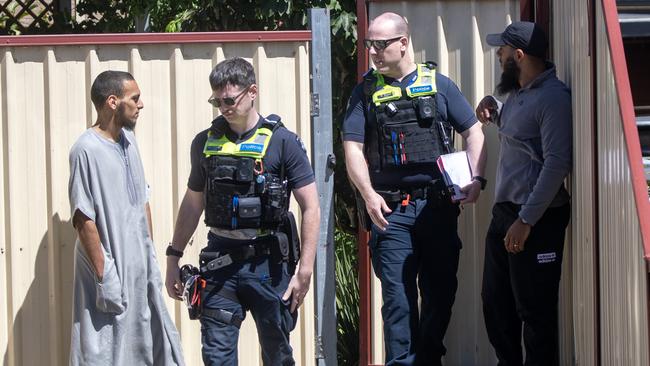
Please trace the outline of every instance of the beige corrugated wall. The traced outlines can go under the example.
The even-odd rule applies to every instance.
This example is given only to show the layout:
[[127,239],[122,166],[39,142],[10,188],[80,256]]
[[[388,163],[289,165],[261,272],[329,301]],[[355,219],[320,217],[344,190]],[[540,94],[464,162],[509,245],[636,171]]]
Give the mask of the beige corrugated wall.
[[597,110],[598,182],[599,248],[601,361],[603,365],[649,365],[648,347],[648,289],[646,264],[643,258],[643,245],[630,173],[630,164],[642,164],[641,160],[631,163],[628,159],[626,143],[623,133],[620,108],[614,78],[612,62],[601,2],[596,0],[597,84],[595,90],[598,91]]
[[[256,104],[262,114],[276,113],[282,116],[286,125],[300,135],[310,152],[309,79],[308,43],[304,42],[263,42],[257,43],[227,43],[83,46],[27,47],[0,47],[0,168],[3,178],[0,182],[0,301],[0,346],[5,365],[67,365],[71,318],[72,254],[76,234],[71,224],[67,191],[69,172],[67,152],[79,135],[94,122],[96,114],[89,100],[90,85],[98,73],[109,68],[132,72],[140,87],[144,104],[136,130],[147,179],[152,189],[151,203],[153,213],[154,237],[163,276],[165,271],[164,250],[172,235],[177,209],[185,191],[190,165],[189,153],[190,143],[196,133],[208,127],[216,111],[206,102],[211,92],[208,80],[209,72],[216,63],[228,57],[241,56],[252,62],[256,70],[261,94]],[[292,343],[299,365],[314,365],[314,320],[312,291],[301,310],[299,323],[292,335]],[[201,365],[199,322],[190,320],[183,305],[167,298],[168,307],[180,331],[187,365]],[[239,355],[241,365],[261,365],[258,339],[250,315],[242,326]],[[198,251],[205,243],[206,229],[201,223],[182,262],[198,262]]]
[[[574,166],[572,190],[572,236],[573,326],[576,365],[595,365],[599,357],[602,365],[648,365],[647,275],[640,229],[630,175],[630,168],[622,126],[621,115],[601,1],[593,1],[596,9],[595,28],[596,32],[595,55],[589,51],[589,11],[587,0],[572,2],[553,2],[553,14],[554,58],[557,63],[560,76],[571,83],[574,108]],[[595,86],[592,74],[592,57],[596,57]],[[595,93],[596,110],[594,115],[593,93]]]
[[[594,145],[592,88],[592,58],[589,48],[589,16],[587,0],[553,2],[551,36],[553,45],[552,56],[557,68],[559,78],[565,81],[572,90],[573,116],[574,135],[573,173],[571,177],[572,211],[572,219],[567,235],[567,242],[563,267],[563,283],[561,295],[561,325],[560,329],[561,359],[563,365],[596,365],[597,326],[596,279],[595,275],[597,270],[594,217],[596,208],[594,180]],[[571,351],[571,344],[574,348],[574,355]]]
[[[519,0],[513,0],[445,0],[425,1],[389,1],[371,2],[369,14],[371,19],[385,11],[393,11],[405,16],[409,21],[414,56],[417,62],[431,60],[438,63],[438,71],[448,76],[456,82],[472,106],[476,106],[483,96],[492,93],[501,73],[495,49],[485,44],[485,35],[500,32],[511,22],[519,18]],[[495,127],[485,128],[488,157],[486,172],[489,187],[482,193],[478,204],[465,206],[459,220],[460,227],[459,234],[463,242],[458,275],[459,283],[452,318],[445,341],[448,351],[445,361],[447,365],[485,365],[496,364],[496,358],[487,338],[482,315],[481,288],[485,237],[491,216],[491,208],[494,196],[494,179],[498,154],[498,141]],[[382,322],[380,308],[382,302],[378,280],[373,276],[372,346],[374,363],[383,364]],[[458,135],[455,142],[461,148],[461,140]]]

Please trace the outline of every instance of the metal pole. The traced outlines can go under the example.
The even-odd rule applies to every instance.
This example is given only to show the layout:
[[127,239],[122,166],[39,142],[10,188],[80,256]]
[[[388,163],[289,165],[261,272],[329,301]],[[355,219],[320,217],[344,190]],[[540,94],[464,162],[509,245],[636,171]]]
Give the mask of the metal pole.
[[311,98],[312,150],[313,164],[321,208],[321,224],[315,266],[316,328],[315,351],[316,364],[320,366],[337,366],[336,344],[337,340],[336,326],[334,248],[333,233],[334,228],[333,197],[334,190],[333,170],[335,162],[333,150],[332,115],[331,55],[330,18],[328,9],[312,8],[309,12],[309,23],[312,34],[310,58],[311,64]]

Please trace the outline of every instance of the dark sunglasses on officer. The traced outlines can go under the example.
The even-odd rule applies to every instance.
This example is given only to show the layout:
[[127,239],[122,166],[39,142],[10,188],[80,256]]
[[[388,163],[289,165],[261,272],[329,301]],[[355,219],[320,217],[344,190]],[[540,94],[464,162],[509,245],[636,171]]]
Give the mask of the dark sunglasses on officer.
[[212,106],[216,108],[220,108],[222,104],[222,103],[226,106],[232,106],[236,104],[240,96],[241,96],[250,89],[251,85],[249,85],[240,92],[240,93],[233,97],[225,97],[223,98],[211,97],[208,101]]
[[394,38],[383,40],[376,40],[364,39],[364,44],[365,48],[369,49],[373,46],[375,50],[379,51],[383,50],[387,47],[392,43],[400,39],[405,36],[399,36]]

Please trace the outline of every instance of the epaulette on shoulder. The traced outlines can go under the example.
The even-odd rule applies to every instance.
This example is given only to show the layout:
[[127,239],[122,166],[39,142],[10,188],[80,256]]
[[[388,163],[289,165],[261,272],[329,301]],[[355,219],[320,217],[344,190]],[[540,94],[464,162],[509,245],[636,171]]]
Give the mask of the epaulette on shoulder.
[[371,68],[363,74],[363,77],[364,79],[368,77],[374,77],[374,75],[375,69]]
[[375,85],[377,81],[377,79],[375,75],[375,69],[371,68],[367,72],[363,74],[363,91],[365,96],[368,97],[372,95],[375,91]]
[[284,126],[282,122],[281,121],[281,117],[275,114],[271,114],[264,118],[262,125],[262,127],[270,129],[271,131],[275,131],[279,128]]
[[425,61],[424,64],[427,68],[431,70],[435,70],[437,67],[437,63],[433,61]]

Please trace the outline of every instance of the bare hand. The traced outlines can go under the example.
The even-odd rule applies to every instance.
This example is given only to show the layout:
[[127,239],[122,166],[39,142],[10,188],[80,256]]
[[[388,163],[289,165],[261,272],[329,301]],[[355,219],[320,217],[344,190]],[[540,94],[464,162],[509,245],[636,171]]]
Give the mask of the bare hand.
[[292,313],[298,308],[302,305],[304,298],[309,290],[310,284],[311,274],[303,274],[299,271],[293,275],[290,281],[287,289],[283,295],[282,300],[286,302],[291,298],[290,310]]
[[[96,262],[98,263],[94,263],[94,268],[96,277],[98,282],[101,283],[102,283],[103,279],[104,269],[104,260],[102,259],[103,260]],[[103,258],[103,254],[102,252],[102,256]]]
[[384,231],[388,225],[388,221],[384,217],[384,213],[387,214],[393,212],[388,206],[382,196],[373,191],[372,196],[365,200],[366,208],[370,217],[372,221],[380,230]]
[[506,234],[504,240],[504,244],[507,251],[514,254],[518,253],[524,250],[525,243],[530,233],[532,225],[522,223],[521,218],[517,218],[513,223]]
[[475,112],[477,117],[479,121],[486,125],[496,120],[498,107],[496,100],[491,96],[485,96],[479,103],[477,107]]
[[461,192],[465,193],[466,198],[460,201],[461,204],[466,204],[473,203],[477,201],[481,190],[481,186],[480,182],[474,180],[467,185],[461,188]]
[[180,270],[178,264],[178,260],[168,260],[167,264],[165,285],[168,295],[172,298],[176,300],[182,300],[183,289],[183,285],[180,279]]

